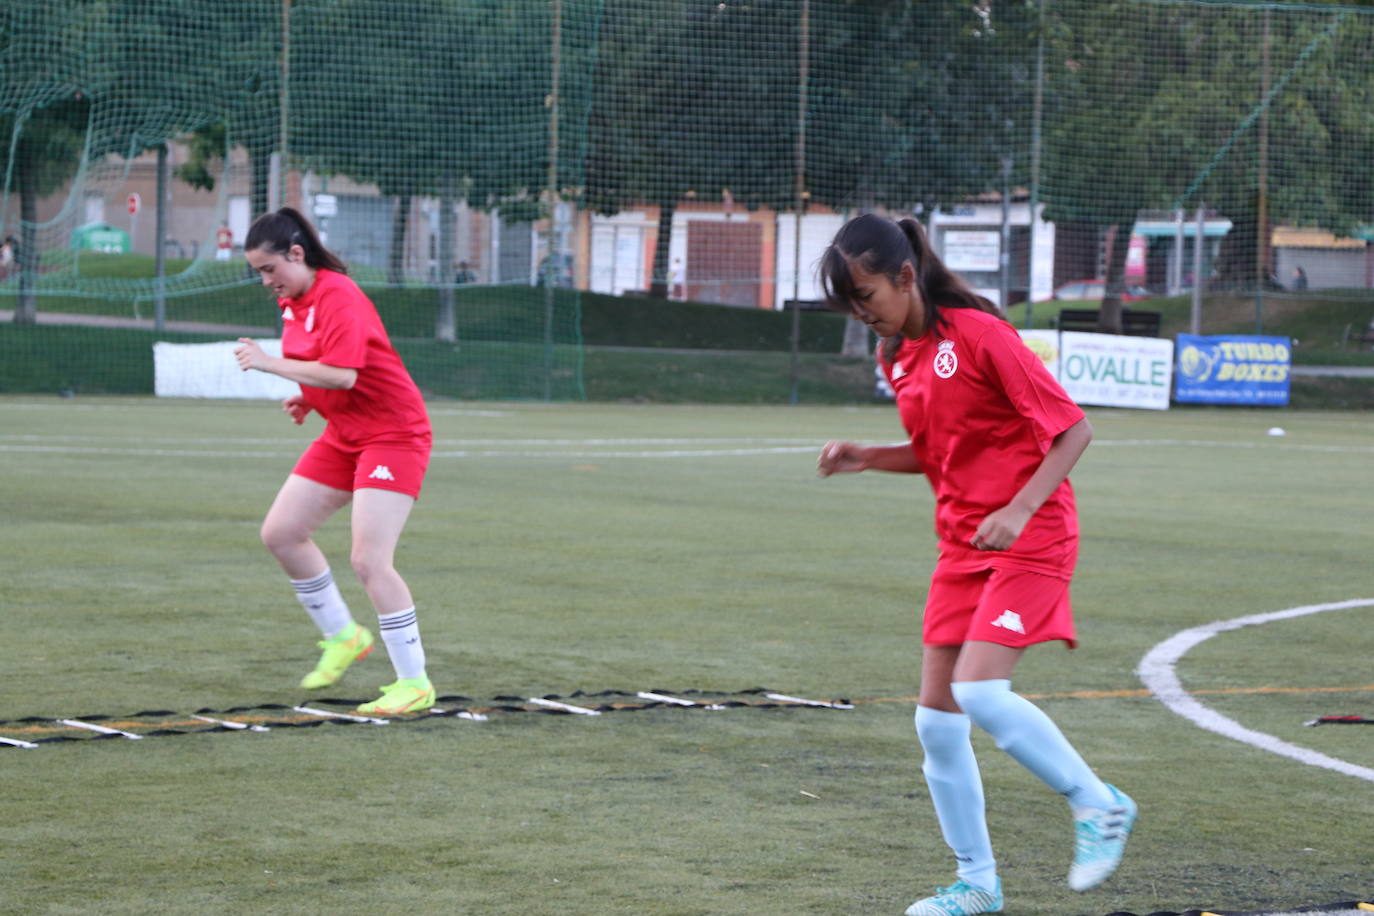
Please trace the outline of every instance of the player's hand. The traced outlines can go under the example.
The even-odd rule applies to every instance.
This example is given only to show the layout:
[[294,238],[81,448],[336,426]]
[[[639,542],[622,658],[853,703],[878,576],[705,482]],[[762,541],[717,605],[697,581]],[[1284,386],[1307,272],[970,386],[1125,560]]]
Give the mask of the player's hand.
[[837,473],[851,473],[867,470],[866,448],[856,443],[847,441],[830,441],[822,448],[817,461],[817,472],[820,477],[827,477]]
[[255,340],[246,337],[238,339],[239,346],[233,351],[241,370],[246,371],[250,369],[265,370],[271,357],[265,353]]
[[980,550],[1005,550],[1011,547],[1029,521],[1032,514],[1009,504],[988,515],[982,522],[970,542],[973,547]]
[[285,399],[282,403],[283,411],[298,425],[302,424],[311,409],[304,399],[302,395],[294,395]]

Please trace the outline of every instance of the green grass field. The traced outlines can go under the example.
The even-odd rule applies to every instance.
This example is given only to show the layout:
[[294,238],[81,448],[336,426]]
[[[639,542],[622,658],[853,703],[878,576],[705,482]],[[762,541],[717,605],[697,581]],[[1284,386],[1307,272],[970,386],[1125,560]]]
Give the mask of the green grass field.
[[[912,718],[920,608],[933,558],[930,493],[921,480],[874,474],[818,481],[815,449],[832,436],[891,442],[901,434],[891,407],[731,407],[433,402],[437,454],[397,562],[416,593],[431,674],[441,693],[489,699],[608,690],[769,688],[799,697],[853,699],[856,709],[655,709],[590,717],[496,712],[484,723],[439,716],[416,722],[51,743],[4,750],[0,913],[499,914],[895,914],[953,875],[921,778]],[[1066,806],[982,737],[977,738],[1008,906],[1015,916],[1094,916],[1203,908],[1241,910],[1371,899],[1371,784],[1204,732],[1145,694],[1134,669],[1150,647],[1191,626],[1303,605],[1374,597],[1368,498],[1374,435],[1370,413],[1220,410],[1094,411],[1097,440],[1075,472],[1084,538],[1075,593],[1081,648],[1032,650],[1015,683],[1049,712],[1098,771],[1139,800],[1143,816],[1120,873],[1100,889],[1078,896],[1063,885],[1073,841]],[[317,637],[256,535],[262,513],[315,427],[293,428],[272,404],[113,398],[0,397],[0,548],[6,569],[0,736],[55,736],[53,718],[299,703]],[[1201,702],[1249,727],[1359,766],[1374,767],[1374,727],[1302,725],[1321,714],[1374,714],[1374,609],[1363,606],[1219,634],[1184,656],[1176,672]],[[319,538],[360,621],[371,614],[347,563],[347,521],[337,518]],[[381,651],[355,668],[334,695],[366,698],[392,675]]]

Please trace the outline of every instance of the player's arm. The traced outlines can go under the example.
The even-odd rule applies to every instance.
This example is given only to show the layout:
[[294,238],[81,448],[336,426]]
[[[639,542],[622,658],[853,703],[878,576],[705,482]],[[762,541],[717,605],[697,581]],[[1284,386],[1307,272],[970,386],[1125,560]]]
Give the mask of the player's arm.
[[1007,505],[988,515],[979,526],[970,543],[976,548],[987,550],[1004,550],[1010,547],[1035,513],[1066,478],[1091,441],[1093,434],[1089,421],[1084,417],[1056,436],[1038,468]]
[[326,389],[351,389],[357,381],[357,369],[333,366],[317,361],[305,361],[272,356],[264,352],[255,340],[248,338],[239,338],[240,346],[235,349],[235,356],[242,370],[254,369],[270,373],[304,385]]
[[819,477],[827,477],[837,473],[849,473],[867,470],[880,470],[898,473],[921,473],[920,468],[911,446],[906,443],[876,446],[864,446],[850,441],[830,441],[822,448],[817,463]]

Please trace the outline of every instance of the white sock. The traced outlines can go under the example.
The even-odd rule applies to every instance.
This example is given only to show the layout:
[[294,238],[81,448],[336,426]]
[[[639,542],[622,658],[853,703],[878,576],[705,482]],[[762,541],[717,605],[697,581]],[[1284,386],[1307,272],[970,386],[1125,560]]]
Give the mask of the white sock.
[[1071,745],[1051,719],[1035,705],[1011,691],[1009,679],[957,682],[951,685],[956,701],[975,723],[994,738],[998,746],[1055,791],[1065,796],[1072,805],[1105,808],[1116,804],[1113,795]]
[[398,679],[407,679],[425,676],[425,655],[420,637],[415,609],[412,607],[392,614],[378,615],[379,629]]
[[290,580],[298,599],[326,639],[334,637],[352,622],[351,614],[334,581],[330,569],[326,568],[320,575],[304,580]]
[[918,706],[915,715],[916,730],[925,754],[922,770],[945,841],[956,856],[958,877],[978,888],[991,891],[997,884],[996,865],[986,823],[984,794],[979,767],[970,742],[970,720],[967,715]]

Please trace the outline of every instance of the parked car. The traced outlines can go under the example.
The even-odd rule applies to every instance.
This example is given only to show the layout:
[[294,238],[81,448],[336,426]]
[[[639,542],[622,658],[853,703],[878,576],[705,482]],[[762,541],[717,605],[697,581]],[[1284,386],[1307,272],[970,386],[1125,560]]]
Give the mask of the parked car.
[[[1105,280],[1100,278],[1074,281],[1060,286],[1054,290],[1051,299],[1069,301],[1099,301],[1104,298]],[[1122,301],[1136,301],[1152,298],[1152,293],[1141,285],[1127,284],[1121,297]]]

